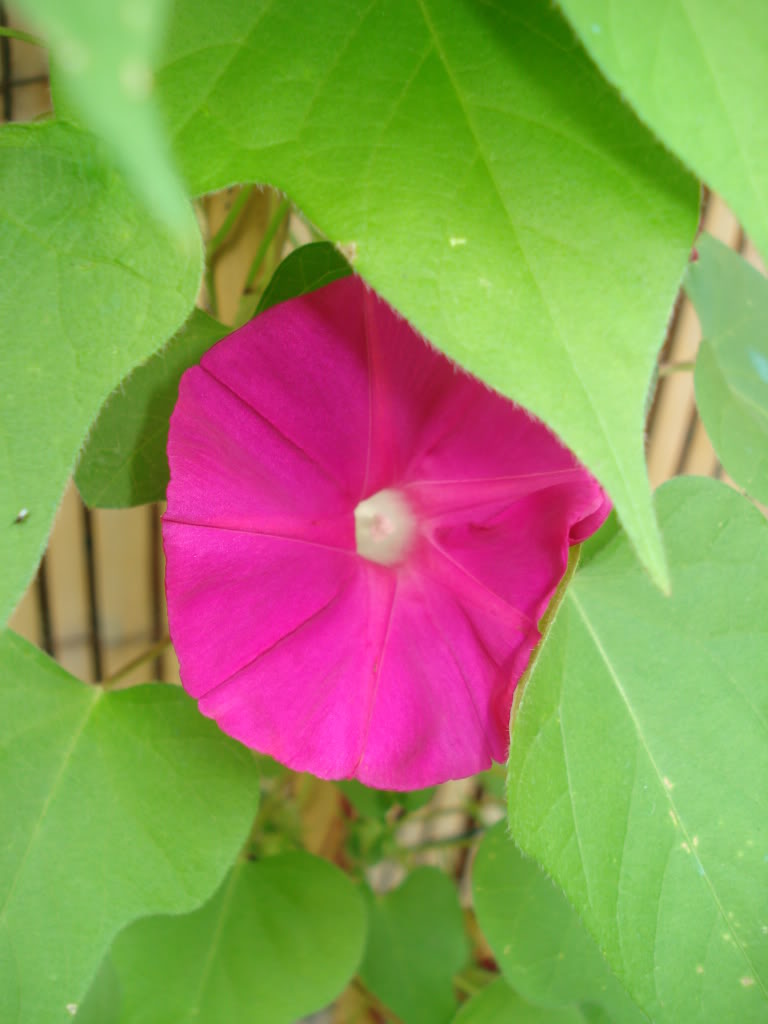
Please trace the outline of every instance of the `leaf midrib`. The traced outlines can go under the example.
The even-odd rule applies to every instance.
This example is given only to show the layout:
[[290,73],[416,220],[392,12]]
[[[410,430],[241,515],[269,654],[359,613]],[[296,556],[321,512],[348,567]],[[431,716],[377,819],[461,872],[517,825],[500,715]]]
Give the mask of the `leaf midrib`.
[[418,0],[423,19],[433,41],[435,49],[453,91],[467,127],[474,140],[478,157],[482,162],[500,204],[506,213],[508,226],[519,251],[531,282],[537,293],[544,311],[573,371],[576,380],[595,418],[625,490],[624,498],[632,507],[639,520],[641,515],[622,463],[618,458],[611,433],[607,430],[602,414],[595,405],[585,384],[565,336],[560,329],[542,288],[533,270],[515,227],[514,222],[492,168],[471,115],[426,5],[427,0]]
[[53,802],[62,785],[78,744],[95,708],[103,695],[101,688],[95,688],[86,705],[84,714],[65,749],[48,793],[44,800],[17,868],[0,911],[0,928],[5,923],[5,919],[27,862]]
[[204,962],[200,971],[199,980],[194,997],[190,1002],[189,1007],[184,1017],[187,1022],[198,1018],[200,1007],[215,961],[217,953],[221,947],[228,918],[230,906],[235,895],[244,866],[242,862],[234,866],[232,870],[224,891],[221,904]]

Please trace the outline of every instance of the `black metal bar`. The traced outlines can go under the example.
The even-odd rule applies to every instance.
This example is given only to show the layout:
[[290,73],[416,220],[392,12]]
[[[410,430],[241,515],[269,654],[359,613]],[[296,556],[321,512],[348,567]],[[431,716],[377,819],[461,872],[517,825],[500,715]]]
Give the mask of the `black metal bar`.
[[[151,592],[151,606],[153,639],[155,643],[159,642],[164,634],[162,610],[163,594],[163,581],[160,569],[162,553],[159,504],[150,504],[148,510],[150,525],[150,560],[149,573]],[[161,654],[153,661],[153,674],[156,679],[163,679],[163,659]]]
[[[0,92],[2,92],[3,116],[4,121],[9,122],[13,121],[13,94],[12,71],[11,40],[6,36],[0,36]],[[4,4],[0,3],[0,25],[5,28],[9,27],[7,14]]]
[[91,510],[83,504],[83,520],[89,607],[89,619],[92,669],[95,681],[103,680],[103,664],[101,644],[100,619],[98,609],[97,599],[92,516]]
[[55,653],[47,573],[47,556],[44,555],[39,567],[37,577],[37,601],[41,624],[42,642],[43,648],[51,657],[55,657]]

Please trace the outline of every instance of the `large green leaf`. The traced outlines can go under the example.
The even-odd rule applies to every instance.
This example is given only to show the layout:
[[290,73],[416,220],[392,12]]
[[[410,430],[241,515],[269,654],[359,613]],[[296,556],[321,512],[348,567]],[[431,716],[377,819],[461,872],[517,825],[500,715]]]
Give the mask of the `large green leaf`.
[[175,241],[154,225],[103,160],[101,150],[88,135],[62,124],[4,127],[0,133],[0,444],[0,560],[3,570],[0,592],[0,623],[4,622],[34,572],[67,480],[89,426],[107,394],[135,364],[146,358],[174,332],[193,304],[200,268],[200,245]]
[[117,161],[148,204],[154,215],[182,233],[190,232],[186,198],[181,184],[171,166],[168,142],[154,98],[153,66],[161,46],[171,0],[66,0],[17,0],[17,5],[43,33],[50,46],[56,62],[57,97],[63,96],[67,106],[71,105],[86,125],[107,141]]
[[638,1024],[647,1019],[638,1009],[611,973],[599,950],[561,891],[555,887],[534,861],[523,856],[508,836],[506,824],[501,822],[484,837],[473,866],[473,897],[479,924],[505,977],[516,990],[535,1003],[553,1007],[587,1003],[602,1006],[614,1024]]
[[408,1024],[445,1024],[452,1019],[456,1009],[452,978],[465,965],[469,949],[456,887],[444,873],[434,868],[422,867],[412,872],[401,886],[383,895],[372,896],[369,909],[369,929],[367,945],[360,975],[367,987]]
[[645,0],[641,3],[627,3],[620,0],[558,0],[602,71],[633,105],[641,117],[694,172],[729,202],[768,259],[768,19],[764,0],[735,0],[725,8],[720,0]]
[[124,507],[164,499],[169,477],[166,450],[170,416],[176,401],[180,377],[188,367],[197,363],[211,346],[229,332],[229,328],[196,309],[185,325],[164,348],[132,372],[106,401],[89,435],[76,472],[76,484],[87,505],[105,507]]
[[657,508],[670,561],[673,589],[669,599],[653,588],[633,560],[625,535],[618,531],[596,549],[572,582],[513,713],[509,772],[510,822],[515,838],[562,886],[618,975],[656,1024],[720,1024],[724,1020],[755,1024],[768,1020],[768,646],[768,523],[747,500],[714,480],[683,477],[659,490]]
[[31,645],[7,630],[0,638],[0,836],[0,1018],[5,1024],[52,1023],[69,1020],[117,931],[134,918],[148,913],[189,911],[206,899],[219,883],[243,842],[256,809],[258,784],[253,758],[196,711],[194,703],[178,688],[157,684],[111,693],[78,682]]
[[157,84],[178,157],[194,191],[205,192],[235,181],[268,181],[286,190],[332,239],[343,244],[357,270],[436,345],[496,388],[530,408],[556,430],[606,485],[643,560],[662,581],[665,563],[652,510],[643,457],[644,408],[650,375],[696,227],[698,187],[647,133],[574,45],[571,30],[546,3],[524,0],[506,7],[452,0],[341,0],[320,4],[305,0],[286,5],[256,0],[245,8],[239,0],[179,0]]
[[[122,1000],[114,1020],[120,1024],[177,1024],[289,1024],[331,1002],[354,976],[365,942],[365,906],[358,888],[337,868],[307,853],[290,853],[262,861],[238,863],[214,898],[197,912],[186,916],[156,917],[139,921],[117,937],[108,965],[117,973]],[[78,1022],[100,1024],[97,988],[84,1004]]]
[[109,955],[104,960],[82,1003],[78,1007],[76,1013],[77,1024],[121,1024],[122,995],[119,979]]
[[585,1018],[578,1010],[569,1008],[548,1008],[527,1004],[502,978],[494,981],[465,1003],[454,1019],[453,1024],[534,1024],[584,1024]]
[[699,241],[700,259],[690,267],[685,288],[695,307],[702,325],[703,337],[696,364],[695,383],[697,405],[708,434],[723,465],[734,480],[760,501],[768,503],[768,280],[730,249],[705,234]]

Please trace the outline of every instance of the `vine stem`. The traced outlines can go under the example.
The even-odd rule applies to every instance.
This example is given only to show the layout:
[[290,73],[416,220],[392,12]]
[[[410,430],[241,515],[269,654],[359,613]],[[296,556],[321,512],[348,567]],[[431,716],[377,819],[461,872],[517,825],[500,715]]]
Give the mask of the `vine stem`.
[[154,659],[164,651],[171,645],[171,639],[169,635],[166,635],[162,638],[101,682],[101,686],[105,689],[113,688],[115,684],[129,675],[137,668],[145,663]]
[[0,36],[11,38],[22,42],[41,47],[45,46],[44,41],[30,33],[17,29],[6,26],[0,26]]
[[248,273],[244,287],[244,292],[249,292],[264,260],[269,247],[290,207],[290,202],[287,198],[283,198],[276,209],[263,237]]
[[216,256],[220,248],[226,241],[237,221],[244,207],[253,193],[255,186],[251,185],[241,189],[220,227],[206,244],[205,251],[205,282],[211,316],[218,317],[218,302],[214,279],[214,265]]
[[220,227],[206,245],[205,261],[210,262],[229,235],[237,220],[243,208],[250,198],[256,186],[251,185],[241,189]]

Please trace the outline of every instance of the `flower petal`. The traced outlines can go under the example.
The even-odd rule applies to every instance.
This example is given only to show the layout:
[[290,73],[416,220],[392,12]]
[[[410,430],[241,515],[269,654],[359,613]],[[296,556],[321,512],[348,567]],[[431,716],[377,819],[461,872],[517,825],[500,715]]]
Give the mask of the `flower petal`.
[[[358,570],[358,560],[352,553],[296,538],[286,539],[215,527],[172,522],[166,518],[162,527],[166,560],[166,586],[170,632],[179,658],[184,686],[194,698],[204,695],[331,602]],[[316,685],[313,679],[303,679],[304,688]]]
[[539,637],[535,626],[498,602],[468,602],[435,581],[415,574],[401,574],[386,644],[381,653],[380,674],[364,746],[356,774],[364,784],[389,789],[420,788],[453,778],[462,778],[489,767],[492,759],[504,760],[508,745],[509,702],[512,681],[517,679]]
[[258,529],[283,535],[326,536],[354,550],[354,532],[348,529],[340,536],[340,517],[347,516],[349,506],[335,481],[296,444],[203,368],[195,367],[185,373],[181,381],[179,398],[172,417],[169,446],[171,479],[168,490],[168,519],[238,529]]
[[200,701],[200,711],[216,719],[222,729],[250,746],[266,752],[298,771],[309,770],[323,778],[348,777],[354,775],[366,735],[382,646],[388,631],[394,584],[390,573],[357,563],[353,572],[327,603],[305,618],[251,661],[223,681]]
[[[603,497],[597,485],[584,478],[580,481],[552,486],[528,495],[522,500],[483,505],[467,513],[442,517],[429,534],[431,543],[469,578],[478,580],[510,605],[535,622],[541,618],[566,567],[572,530],[583,520],[601,514]],[[460,577],[454,582],[458,593],[465,584]]]
[[307,296],[272,307],[208,351],[200,365],[234,392],[258,416],[263,418],[337,483],[339,490],[356,502],[360,499],[366,472],[369,441],[369,380],[363,308],[360,298],[361,281],[347,277]]
[[[169,620],[185,686],[227,733],[295,768],[329,778],[356,776],[369,785],[408,790],[471,774],[506,756],[512,694],[539,637],[537,624],[565,569],[569,545],[584,539],[602,523],[611,505],[594,479],[541,423],[451,364],[354,276],[273,308],[216,346],[183,378],[169,436],[170,485],[164,522]],[[356,554],[355,509],[362,501],[396,491],[414,529],[400,559],[381,565]]]

